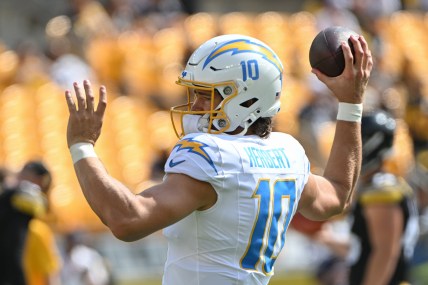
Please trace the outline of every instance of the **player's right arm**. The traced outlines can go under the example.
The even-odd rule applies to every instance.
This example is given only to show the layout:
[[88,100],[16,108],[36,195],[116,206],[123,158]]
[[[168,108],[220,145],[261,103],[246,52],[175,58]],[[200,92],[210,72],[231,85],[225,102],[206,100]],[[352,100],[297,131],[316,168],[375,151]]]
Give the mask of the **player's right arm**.
[[[92,157],[84,157],[74,163],[75,172],[84,195],[92,209],[107,227],[121,240],[130,241],[136,240],[174,223],[196,210],[201,210],[211,207],[216,201],[217,195],[211,184],[197,180],[183,174],[168,174],[162,183],[152,187],[137,195],[133,193],[124,185],[109,175],[101,161],[92,155]],[[94,144],[100,135],[106,103],[106,91],[104,87],[100,87],[100,99],[96,110],[94,110],[94,98],[89,81],[84,82],[85,96],[76,82],[74,86],[77,102],[77,106],[72,97],[70,91],[66,91],[65,95],[70,115],[67,130],[67,142],[69,147],[82,142]]]
[[132,241],[140,239],[152,233],[168,226],[182,219],[196,210],[203,210],[210,207],[216,202],[217,196],[215,191],[209,183],[200,181],[183,174],[168,174],[163,182],[148,189],[136,195],[121,183],[109,175],[98,158],[89,157],[78,161],[75,165],[75,170],[82,190],[86,199],[95,213],[117,238],[126,241]]
[[[341,213],[350,205],[352,194],[354,189],[360,172],[362,151],[361,140],[361,126],[359,122],[351,122],[338,120],[336,124],[336,130],[330,155],[323,176],[311,174],[305,187],[299,206],[299,210],[305,217],[315,220],[324,220]],[[327,85],[339,102],[354,104],[361,104],[373,64],[371,53],[364,38],[360,37],[351,37],[355,53],[355,61],[349,46],[345,41],[342,45],[345,58],[345,70],[339,77],[328,77],[316,70],[313,70],[318,79]]]

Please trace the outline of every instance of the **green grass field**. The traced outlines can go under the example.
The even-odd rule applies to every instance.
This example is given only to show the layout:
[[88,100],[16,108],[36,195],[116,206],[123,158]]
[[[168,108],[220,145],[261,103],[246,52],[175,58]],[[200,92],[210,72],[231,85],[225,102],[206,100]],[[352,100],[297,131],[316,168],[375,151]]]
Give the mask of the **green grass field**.
[[[269,285],[317,285],[317,281],[312,278],[305,275],[301,275],[293,274],[292,276],[278,275],[273,277],[270,282]],[[120,285],[161,285],[161,280],[155,279],[157,280],[138,280],[121,283],[117,284]]]

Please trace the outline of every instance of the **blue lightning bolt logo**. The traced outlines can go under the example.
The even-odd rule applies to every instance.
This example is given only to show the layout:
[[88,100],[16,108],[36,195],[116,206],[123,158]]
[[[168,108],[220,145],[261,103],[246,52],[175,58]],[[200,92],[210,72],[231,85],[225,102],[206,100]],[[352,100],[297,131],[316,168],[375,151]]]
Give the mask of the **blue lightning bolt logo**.
[[231,41],[227,42],[221,45],[212,51],[205,61],[203,67],[204,68],[214,59],[220,55],[228,52],[232,52],[232,55],[240,53],[253,53],[261,55],[267,61],[273,64],[282,74],[283,68],[282,64],[280,60],[271,49],[259,43],[253,42],[247,39],[238,39]]
[[206,144],[189,138],[187,139],[183,139],[176,144],[173,149],[176,149],[177,153],[179,151],[187,150],[188,152],[196,154],[203,158],[215,171],[217,173],[218,173],[213,161],[204,148],[209,146]]

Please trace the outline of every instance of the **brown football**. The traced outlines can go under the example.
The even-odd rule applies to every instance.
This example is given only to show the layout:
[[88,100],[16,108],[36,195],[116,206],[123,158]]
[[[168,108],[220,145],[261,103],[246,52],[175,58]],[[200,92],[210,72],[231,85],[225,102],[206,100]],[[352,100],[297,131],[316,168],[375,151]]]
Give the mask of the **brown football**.
[[348,42],[354,55],[354,50],[350,38],[351,35],[358,35],[357,33],[348,28],[340,26],[331,26],[318,33],[311,44],[309,52],[309,59],[311,67],[318,69],[329,77],[335,77],[339,75],[343,72],[345,66],[344,57],[341,45],[341,42],[348,41]]

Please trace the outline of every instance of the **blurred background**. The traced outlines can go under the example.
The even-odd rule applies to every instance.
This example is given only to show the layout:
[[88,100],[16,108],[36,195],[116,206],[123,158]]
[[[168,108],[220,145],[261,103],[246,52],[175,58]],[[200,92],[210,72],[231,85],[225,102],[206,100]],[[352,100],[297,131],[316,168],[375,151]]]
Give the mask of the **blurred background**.
[[[174,83],[189,55],[199,44],[218,34],[239,33],[257,37],[272,47],[282,60],[285,68],[282,109],[275,122],[275,129],[295,135],[307,149],[314,172],[322,171],[331,143],[336,113],[336,104],[324,86],[311,75],[308,57],[310,42],[320,30],[331,25],[346,26],[364,35],[373,51],[375,66],[365,102],[367,108],[383,108],[394,114],[399,126],[394,151],[387,166],[392,172],[405,176],[420,159],[425,159],[428,137],[428,0],[389,0],[381,1],[359,0],[295,0],[287,1],[265,0],[203,1],[187,0],[1,0],[0,5],[0,164],[3,168],[5,181],[31,159],[42,159],[52,171],[53,183],[49,196],[50,211],[46,219],[53,230],[61,253],[65,258],[69,241],[78,241],[92,247],[104,258],[112,275],[111,284],[160,284],[167,245],[160,232],[140,241],[127,244],[116,240],[92,212],[81,193],[65,141],[67,109],[63,96],[64,90],[72,88],[72,83],[90,79],[94,86],[107,86],[109,103],[101,137],[96,147],[97,153],[111,174],[137,193],[162,178],[164,161],[177,140],[170,123],[169,107],[183,101],[183,90]],[[305,230],[291,228],[288,233],[285,249],[275,265],[275,275],[270,284],[317,284],[316,274],[327,250],[313,241]]]

